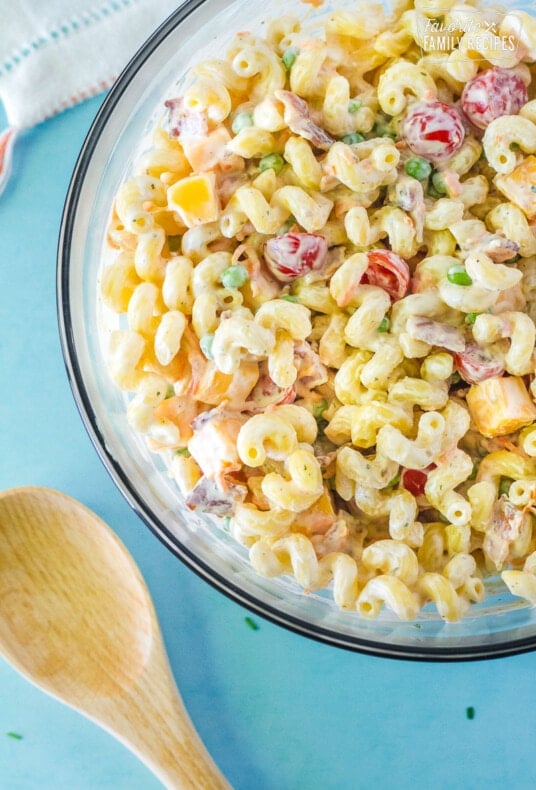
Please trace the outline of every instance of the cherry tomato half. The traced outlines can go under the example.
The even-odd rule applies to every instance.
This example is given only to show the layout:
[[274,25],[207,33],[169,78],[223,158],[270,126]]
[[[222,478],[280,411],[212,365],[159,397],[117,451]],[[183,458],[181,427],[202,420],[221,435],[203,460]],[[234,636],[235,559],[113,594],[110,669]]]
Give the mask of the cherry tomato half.
[[527,88],[520,75],[510,69],[496,68],[491,68],[480,73],[464,87],[461,98],[461,104],[463,111],[469,120],[479,129],[484,129],[494,120],[504,115],[516,115],[528,99]]
[[432,464],[424,470],[406,469],[402,472],[401,481],[402,486],[410,493],[417,497],[424,495],[428,474],[431,471],[436,468],[436,464]]
[[388,250],[372,250],[367,253],[368,261],[368,267],[361,281],[361,282],[383,288],[390,296],[394,301],[402,298],[408,293],[410,278],[410,271],[408,265],[405,260],[395,253]]
[[458,151],[464,141],[465,131],[460,114],[454,106],[438,101],[418,102],[410,107],[402,126],[402,133],[410,149],[416,154],[438,164],[445,161]]
[[273,237],[264,244],[264,257],[267,265],[273,275],[281,282],[289,282],[310,272],[322,268],[326,261],[328,249],[327,239],[323,235],[295,232]]

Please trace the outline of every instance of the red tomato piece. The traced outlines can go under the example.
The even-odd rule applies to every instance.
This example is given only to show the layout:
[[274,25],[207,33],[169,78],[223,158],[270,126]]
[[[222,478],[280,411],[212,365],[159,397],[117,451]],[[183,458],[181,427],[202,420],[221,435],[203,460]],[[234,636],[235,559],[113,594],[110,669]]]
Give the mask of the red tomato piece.
[[327,240],[323,235],[295,232],[273,237],[264,244],[264,257],[267,265],[273,275],[281,282],[289,282],[310,272],[321,269],[327,260],[328,246]]
[[436,468],[436,464],[432,464],[424,470],[406,469],[402,472],[401,481],[402,486],[410,493],[417,497],[424,495],[428,474],[431,471]]
[[402,126],[402,133],[410,149],[416,154],[430,160],[435,164],[445,161],[458,151],[464,141],[465,131],[460,113],[454,106],[438,101],[418,102],[410,107]]
[[474,342],[468,342],[463,352],[454,354],[454,361],[456,369],[462,378],[469,384],[476,384],[492,377],[500,376],[504,371],[504,367],[502,363],[499,359],[493,357],[488,350]]
[[479,129],[484,129],[494,120],[504,115],[516,115],[528,99],[527,88],[520,75],[508,69],[498,68],[491,68],[480,73],[464,87],[461,98],[461,104],[463,111],[469,120]]
[[410,276],[409,266],[403,258],[389,250],[372,250],[367,253],[368,261],[368,267],[360,282],[383,288],[394,301],[403,298],[407,293],[409,288]]

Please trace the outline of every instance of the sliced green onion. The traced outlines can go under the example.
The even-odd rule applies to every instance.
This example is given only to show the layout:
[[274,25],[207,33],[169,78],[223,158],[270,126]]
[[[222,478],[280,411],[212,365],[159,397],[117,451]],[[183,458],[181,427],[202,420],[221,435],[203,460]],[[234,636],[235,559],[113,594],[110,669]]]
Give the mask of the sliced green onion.
[[296,223],[295,217],[291,215],[283,224],[277,231],[276,235],[281,235],[285,234],[290,231],[290,230]]
[[247,623],[248,627],[255,631],[260,629],[258,625],[251,617],[247,616],[244,618],[246,625]]
[[498,492],[499,496],[503,495],[508,496],[513,480],[512,478],[502,476],[500,480],[498,488]]
[[520,146],[518,143],[514,142],[511,142],[509,148],[512,151],[518,151],[520,150]]
[[272,153],[265,156],[260,160],[259,165],[259,171],[263,172],[269,169],[273,169],[277,175],[280,171],[284,165],[284,160],[281,155],[276,153]]
[[287,70],[290,70],[295,61],[298,54],[298,48],[294,46],[290,46],[292,47],[287,48],[283,54],[281,59],[282,59],[283,64]]
[[237,134],[243,129],[254,125],[253,117],[251,113],[247,112],[241,112],[236,115],[232,122],[232,126],[231,126],[233,133]]
[[479,465],[478,463],[474,462],[473,465],[473,469],[471,473],[467,479],[472,480],[476,479],[478,473]]
[[468,286],[472,285],[472,279],[468,273],[463,265],[457,265],[450,267],[447,273],[447,279],[452,283],[458,285],[464,286]]
[[6,733],[7,737],[9,737],[16,740],[22,740],[23,738],[24,737],[20,734],[12,731],[10,731]]
[[167,241],[170,252],[179,252],[181,248],[182,236],[180,235],[176,235],[172,236],[168,236]]
[[200,342],[200,346],[201,350],[207,359],[213,359],[212,351],[212,347],[215,335],[212,333],[207,333],[201,337]]
[[324,399],[313,406],[313,415],[317,420],[321,419],[324,413],[328,407],[328,403],[326,399]]
[[281,299],[290,302],[294,303],[298,303],[298,299],[297,297],[290,294],[285,294],[278,297]]
[[466,708],[466,715],[467,719],[472,720],[475,718],[475,711],[474,707],[470,706]]
[[247,269],[241,264],[234,264],[225,269],[221,275],[220,280],[222,284],[225,288],[240,288],[248,281],[249,277]]
[[184,448],[179,448],[175,451],[175,455],[185,457],[190,457],[190,453],[187,447],[182,447]]
[[168,399],[174,396],[175,395],[175,391],[173,385],[168,385],[165,396],[165,399]]
[[400,481],[401,477],[401,473],[399,472],[391,479],[385,488],[386,489],[391,489],[397,486]]
[[358,99],[354,99],[349,101],[348,108],[348,112],[352,114],[356,112],[360,109],[362,105],[362,101]]
[[381,333],[385,333],[389,331],[390,324],[389,320],[386,315],[382,320],[377,329],[377,331]]
[[465,315],[465,323],[469,325],[473,325],[475,323],[477,316],[481,314],[478,312],[470,312]]
[[420,181],[426,180],[431,175],[432,167],[428,161],[420,157],[411,157],[405,164],[405,170],[406,174]]
[[349,145],[357,144],[364,141],[364,136],[358,132],[354,132],[341,137],[341,141]]
[[437,172],[435,172],[432,177],[432,183],[434,188],[438,195],[443,196],[447,194],[447,191],[445,183],[441,174]]

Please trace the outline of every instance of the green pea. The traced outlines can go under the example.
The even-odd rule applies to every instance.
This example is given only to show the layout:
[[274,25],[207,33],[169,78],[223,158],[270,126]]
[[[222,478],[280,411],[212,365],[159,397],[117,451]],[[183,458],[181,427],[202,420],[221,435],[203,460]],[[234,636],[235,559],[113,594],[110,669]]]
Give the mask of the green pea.
[[282,56],[282,60],[283,64],[287,70],[290,70],[296,59],[298,52],[297,47],[291,46],[285,50]]
[[259,165],[259,169],[261,173],[269,169],[273,169],[276,174],[279,173],[284,165],[284,160],[282,156],[276,153],[272,153],[265,156],[260,160]]
[[472,279],[468,273],[463,265],[456,265],[448,269],[447,275],[447,279],[452,283],[458,285],[464,286],[468,286],[472,285]]
[[237,134],[243,129],[254,125],[253,117],[251,113],[247,112],[241,112],[236,115],[232,122],[232,126],[231,126],[233,133]]
[[447,194],[447,190],[443,178],[441,174],[437,172],[435,172],[432,177],[432,183],[434,188],[438,195],[443,196]]
[[381,333],[385,333],[389,331],[390,324],[389,320],[386,315],[382,320],[377,329],[377,331]]
[[370,134],[374,137],[388,137],[394,140],[397,140],[397,135],[386,123],[382,122],[378,122],[374,124]]
[[200,342],[200,346],[201,350],[207,359],[213,359],[212,348],[215,336],[214,333],[207,333],[201,337]]
[[222,284],[225,288],[240,288],[248,281],[249,277],[247,269],[241,264],[234,264],[225,269],[221,275],[220,280]]
[[405,170],[406,174],[420,181],[426,180],[431,175],[432,167],[428,161],[420,157],[411,157],[405,164]]
[[358,132],[354,132],[341,137],[341,141],[349,145],[357,144],[358,143],[363,142],[365,138]]
[[348,112],[352,114],[356,112],[360,109],[362,105],[362,101],[358,99],[350,100],[350,101],[348,105]]

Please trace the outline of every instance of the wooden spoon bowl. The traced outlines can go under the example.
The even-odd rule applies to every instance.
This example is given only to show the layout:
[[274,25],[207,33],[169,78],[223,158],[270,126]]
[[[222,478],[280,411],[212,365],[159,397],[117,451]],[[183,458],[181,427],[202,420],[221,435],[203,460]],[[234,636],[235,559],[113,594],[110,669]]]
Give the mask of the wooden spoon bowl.
[[110,528],[90,510],[61,492],[37,487],[22,487],[0,493],[0,654],[34,684],[99,724],[131,749],[167,787],[215,790],[230,787],[213,762],[192,725],[172,677],[150,594],[132,557]]

